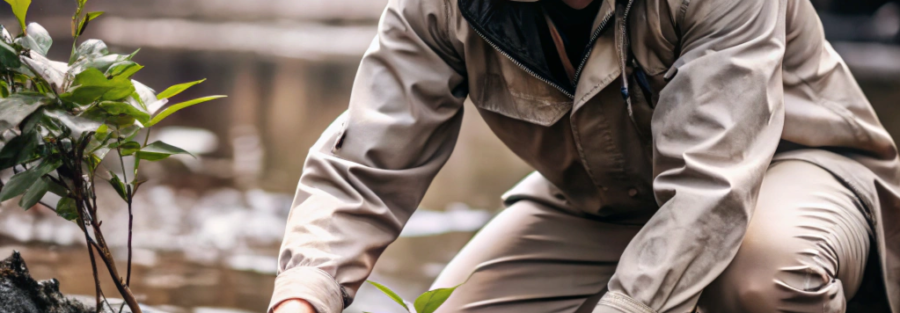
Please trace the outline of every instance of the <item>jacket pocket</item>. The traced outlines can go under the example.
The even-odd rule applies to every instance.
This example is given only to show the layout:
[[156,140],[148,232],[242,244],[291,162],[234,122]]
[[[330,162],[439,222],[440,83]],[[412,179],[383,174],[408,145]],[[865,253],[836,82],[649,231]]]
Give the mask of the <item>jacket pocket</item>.
[[567,114],[572,107],[572,101],[548,85],[529,76],[525,84],[508,84],[504,77],[498,74],[487,73],[477,80],[477,85],[470,89],[475,91],[472,101],[475,106],[481,109],[497,113],[511,118],[525,121],[543,126],[550,126],[554,124]]

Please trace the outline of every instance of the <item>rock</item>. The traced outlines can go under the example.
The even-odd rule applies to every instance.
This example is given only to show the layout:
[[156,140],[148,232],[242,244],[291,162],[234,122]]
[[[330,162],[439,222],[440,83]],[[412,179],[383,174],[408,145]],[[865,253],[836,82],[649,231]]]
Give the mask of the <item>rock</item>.
[[88,313],[94,311],[78,301],[68,299],[59,292],[59,280],[53,279],[38,282],[31,277],[24,261],[18,251],[14,251],[12,255],[0,262],[0,313]]

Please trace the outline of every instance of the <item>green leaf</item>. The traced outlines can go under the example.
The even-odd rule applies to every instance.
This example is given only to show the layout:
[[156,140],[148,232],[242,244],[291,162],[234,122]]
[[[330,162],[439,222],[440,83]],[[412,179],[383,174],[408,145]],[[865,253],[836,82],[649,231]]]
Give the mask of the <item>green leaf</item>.
[[60,95],[61,99],[67,102],[72,102],[80,104],[89,104],[97,100],[113,88],[106,86],[82,86],[76,88],[69,92]]
[[206,80],[205,78],[200,80],[174,85],[168,88],[162,92],[157,95],[157,99],[161,100],[162,99],[166,99],[176,95],[197,84],[204,82]]
[[0,151],[0,170],[12,167],[23,163],[32,159],[40,141],[40,136],[35,132],[31,133],[27,133],[13,138],[6,143]]
[[69,101],[82,104],[88,104],[94,102],[113,88],[107,84],[107,80],[104,74],[99,70],[95,68],[88,68],[75,76],[72,85],[72,89],[60,96],[65,101]]
[[43,108],[40,108],[27,118],[23,125],[20,124],[21,132],[24,133],[32,133],[38,135],[39,142],[44,135],[51,135],[55,136],[61,133],[60,129],[53,120],[49,119],[46,115]]
[[60,95],[60,99],[66,102],[81,104],[89,104],[97,100],[104,94],[112,88],[104,86],[85,86],[72,89],[71,91],[64,93]]
[[87,27],[90,21],[104,14],[106,12],[100,11],[96,12],[89,12],[87,13],[85,18],[82,19],[79,25],[78,30],[77,32],[79,36],[83,34]]
[[72,221],[77,219],[78,215],[77,208],[75,200],[69,197],[62,197],[57,204],[56,213],[61,217],[67,220]]
[[128,141],[123,143],[118,147],[121,152],[121,155],[125,156],[133,154],[141,149],[141,144],[135,141]]
[[118,54],[108,54],[108,55],[92,57],[85,57],[73,63],[69,69],[69,74],[75,75],[89,68],[97,68],[100,72],[105,73],[115,64],[123,61],[127,61],[127,56]]
[[127,60],[132,60],[136,54],[140,51],[140,48],[136,49],[135,51],[128,55]]
[[109,128],[106,124],[102,124],[95,130],[95,134],[93,138],[100,140],[102,140],[106,139],[109,134]]
[[129,141],[134,139],[143,127],[141,127],[137,125],[132,124],[118,129],[118,135],[125,138],[124,140]]
[[20,199],[19,204],[20,207],[27,210],[37,204],[49,190],[53,182],[45,177],[40,177],[30,186],[24,194],[24,196]]
[[157,100],[154,90],[137,81],[133,80],[131,81],[135,88],[135,91],[127,101],[133,105],[139,106],[151,114],[155,112],[150,110],[151,105],[156,108],[160,107],[165,104],[169,100]]
[[63,186],[55,182],[51,181],[49,181],[49,187],[48,191],[52,193],[61,197],[66,197],[68,194],[68,190]]
[[27,35],[16,39],[15,42],[26,48],[36,52],[44,56],[46,56],[51,46],[53,41],[47,30],[38,23],[30,23],[27,27]]
[[80,116],[75,116],[70,113],[63,110],[54,109],[56,110],[44,110],[44,115],[64,127],[75,136],[81,136],[82,133],[93,131],[99,128],[102,123],[99,121]]
[[129,60],[123,60],[125,61],[120,61],[110,66],[106,72],[107,76],[114,77],[118,77],[129,78],[144,67],[137,63]]
[[14,48],[7,43],[0,40],[0,65],[9,68],[17,68],[21,66],[21,63],[19,59],[18,53],[15,48]]
[[459,285],[449,288],[441,288],[425,292],[416,299],[414,305],[417,313],[433,313],[446,301]]
[[115,77],[107,82],[111,89],[100,98],[106,100],[123,100],[131,95],[135,91],[135,87],[127,77]]
[[112,115],[126,115],[134,118],[143,124],[145,124],[149,121],[150,117],[149,113],[144,111],[140,108],[134,106],[128,103],[123,102],[111,101],[102,101],[99,105],[103,110]]
[[156,161],[161,160],[167,158],[172,155],[181,154],[187,154],[192,156],[194,155],[182,149],[165,143],[160,141],[156,141],[142,148],[136,152],[136,157],[140,159],[151,161]]
[[80,86],[91,86],[106,85],[107,79],[105,75],[99,69],[93,68],[89,68],[76,75],[73,81],[73,85]]
[[89,156],[85,158],[85,162],[87,165],[89,170],[93,172],[97,169],[102,160],[97,157],[96,155],[90,154]]
[[72,55],[69,61],[69,64],[73,64],[77,61],[81,59],[90,58],[97,58],[108,55],[109,53],[107,46],[103,41],[95,39],[90,39],[83,42],[76,50]]
[[109,181],[110,183],[119,195],[123,200],[128,201],[126,192],[126,188],[124,184],[113,171],[109,171],[109,173],[112,177]]
[[12,8],[13,13],[18,20],[21,28],[24,32],[26,29],[25,20],[28,9],[31,3],[31,0],[5,0]]
[[152,126],[158,123],[170,115],[182,109],[201,103],[221,98],[227,97],[223,95],[217,95],[215,96],[209,96],[195,99],[179,103],[168,107],[158,114],[152,118],[146,126]]
[[81,104],[89,104],[99,99],[108,100],[120,100],[129,96],[136,90],[130,79],[123,77],[118,77],[111,79],[107,79],[105,75],[97,68],[88,68],[77,75],[73,81],[73,89],[66,93],[60,96],[64,101],[69,101]]
[[67,69],[67,65],[62,62],[51,61],[42,55],[33,50],[26,56],[21,57],[21,60],[41,78],[49,84],[53,88],[56,93],[62,92],[61,88],[64,83]]
[[371,280],[366,281],[371,284],[377,288],[382,292],[388,296],[394,301],[403,307],[408,313],[409,309],[405,303],[402,298],[393,291],[387,287]]
[[9,96],[9,97],[0,99],[0,133],[16,126],[41,106],[47,103],[49,99],[43,95],[18,93]]
[[13,176],[0,192],[0,201],[4,201],[24,193],[32,184],[43,176],[51,172],[62,165],[61,161],[46,159],[40,165],[31,168],[23,172],[17,174]]

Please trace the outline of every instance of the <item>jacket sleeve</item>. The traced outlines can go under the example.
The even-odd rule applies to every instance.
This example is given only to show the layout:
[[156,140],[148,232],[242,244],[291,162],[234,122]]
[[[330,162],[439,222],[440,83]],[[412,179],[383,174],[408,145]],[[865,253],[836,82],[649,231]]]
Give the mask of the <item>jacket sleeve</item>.
[[609,284],[609,290],[594,312],[692,312],[703,289],[721,274],[736,254],[749,223],[764,174],[780,141],[784,118],[782,73],[781,69],[785,46],[785,0],[684,0],[683,21],[679,27],[681,34],[681,55],[667,75],[670,81],[662,91],[651,122],[654,148],[654,193],[661,207],[627,247]]
[[269,311],[287,299],[303,299],[311,303],[319,313],[339,313],[349,304],[386,246],[395,240],[410,216],[419,204],[433,178],[449,157],[456,141],[462,120],[462,106],[467,93],[463,64],[458,54],[459,42],[450,40],[449,1],[390,0],[380,20],[376,37],[362,59],[353,87],[348,110],[331,125],[309,151],[292,206],[278,260],[278,272]]

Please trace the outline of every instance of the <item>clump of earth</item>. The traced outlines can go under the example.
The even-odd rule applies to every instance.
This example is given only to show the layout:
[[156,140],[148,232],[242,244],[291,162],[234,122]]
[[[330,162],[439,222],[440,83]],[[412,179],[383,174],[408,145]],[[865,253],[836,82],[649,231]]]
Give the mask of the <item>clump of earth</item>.
[[75,300],[66,298],[59,290],[59,281],[55,279],[37,281],[30,276],[26,263],[17,250],[12,255],[0,262],[0,313],[85,313],[94,312],[93,308],[85,305]]

